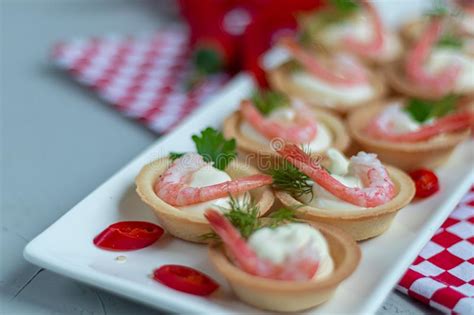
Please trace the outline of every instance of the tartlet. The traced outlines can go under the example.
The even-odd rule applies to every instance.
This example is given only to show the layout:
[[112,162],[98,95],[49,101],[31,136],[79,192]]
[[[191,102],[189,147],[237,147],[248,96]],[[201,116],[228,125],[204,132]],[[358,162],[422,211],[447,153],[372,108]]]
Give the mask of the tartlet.
[[361,256],[360,248],[348,235],[339,229],[321,223],[307,222],[319,230],[328,242],[331,254],[335,263],[335,268],[331,275],[321,280],[299,281],[286,281],[269,279],[252,275],[240,269],[230,261],[223,246],[215,243],[209,247],[209,258],[216,269],[228,282],[235,293],[242,301],[262,309],[281,312],[298,312],[318,305],[328,300],[334,293],[340,283],[353,273],[359,263]]
[[[237,111],[225,119],[223,127],[223,132],[226,137],[231,138],[235,138],[237,142],[237,148],[240,158],[260,169],[266,169],[280,162],[281,158],[271,146],[280,144],[269,141],[267,146],[248,137],[241,132],[241,125],[244,119],[240,111]],[[324,124],[327,129],[331,132],[332,140],[331,147],[335,148],[341,151],[345,151],[348,147],[350,143],[350,139],[343,123],[340,118],[327,111],[321,109],[311,108],[317,118],[316,120]],[[311,152],[317,154],[322,152]]]
[[372,137],[365,132],[365,129],[368,125],[371,119],[386,107],[380,104],[376,104],[366,108],[355,111],[350,114],[347,120],[347,125],[351,136],[356,143],[364,150],[376,153],[382,161],[408,171],[422,167],[430,168],[434,168],[444,163],[450,156],[457,145],[469,137],[470,129],[458,132],[453,132],[434,137],[428,140],[416,142],[396,142]]
[[275,190],[275,197],[285,206],[294,209],[296,216],[305,220],[312,222],[320,222],[332,225],[342,229],[357,241],[368,239],[379,235],[386,231],[390,226],[398,211],[410,203],[414,196],[415,192],[415,187],[413,182],[409,176],[402,171],[390,166],[385,166],[391,179],[396,187],[396,194],[393,199],[382,205],[357,211],[340,209],[337,211],[310,206],[303,203],[287,192]]
[[[136,191],[143,201],[152,208],[160,223],[167,232],[176,237],[185,240],[198,243],[209,243],[203,236],[212,232],[206,219],[193,215],[187,214],[183,211],[167,203],[158,197],[154,190],[154,186],[160,175],[164,173],[171,163],[171,161],[168,156],[154,161],[144,166],[136,178]],[[249,192],[252,199],[259,208],[259,213],[261,217],[270,209],[274,201],[274,196],[270,187],[260,187]],[[256,169],[241,162],[234,160],[227,166],[226,171],[232,179],[260,173]]]
[[367,105],[380,99],[385,95],[386,91],[384,76],[374,70],[368,74],[368,79],[370,84],[373,88],[373,94],[371,98],[357,103],[353,103],[349,104],[340,102],[332,104],[328,104],[324,102],[325,96],[324,94],[319,94],[313,90],[301,86],[292,80],[291,76],[294,70],[294,67],[291,61],[272,69],[268,70],[267,75],[271,87],[295,98],[299,98],[309,105],[330,110],[341,115],[345,115],[350,111],[358,107]]

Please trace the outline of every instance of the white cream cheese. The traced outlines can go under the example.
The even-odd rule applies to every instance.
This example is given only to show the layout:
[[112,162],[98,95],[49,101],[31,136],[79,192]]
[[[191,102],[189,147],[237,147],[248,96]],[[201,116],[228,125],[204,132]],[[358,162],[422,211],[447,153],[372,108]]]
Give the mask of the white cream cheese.
[[437,48],[432,51],[425,65],[426,69],[429,73],[438,73],[448,66],[455,64],[460,66],[461,72],[455,84],[454,92],[461,93],[469,92],[474,90],[474,56],[466,53],[461,49],[445,48]]
[[456,20],[459,24],[460,28],[465,32],[471,35],[471,36],[474,35],[474,14],[465,13],[456,19]]
[[[313,194],[308,193],[301,196],[297,199],[308,205],[317,208],[328,209],[336,211],[353,210],[363,210],[367,208],[360,207],[344,201],[338,198],[316,183],[313,183]],[[328,170],[333,178],[337,180],[347,187],[356,188],[354,187],[362,188],[363,186],[359,178],[354,176],[350,172],[350,162],[337,150],[332,148],[327,151],[327,155],[331,162]]]
[[[309,143],[302,144],[313,152],[320,152],[324,151],[331,146],[332,140],[332,135],[329,129],[321,122],[317,122],[317,133],[315,138]],[[246,121],[241,124],[240,129],[241,133],[246,137],[264,145],[269,145],[270,141],[265,137],[258,132],[255,128]],[[295,117],[295,110],[289,107],[279,108],[273,111],[269,114],[268,118],[273,119],[282,123],[283,124],[287,124],[292,122]]]
[[[231,177],[227,173],[216,168],[209,164],[197,171],[193,174],[188,186],[192,187],[202,187],[216,184],[231,180]],[[227,208],[230,197],[225,197],[201,203],[185,206],[177,207],[179,209],[188,213],[188,214],[195,215],[200,217],[204,217],[204,213],[206,210],[211,208],[222,212],[221,207]]]
[[[361,42],[366,43],[370,42],[375,35],[372,23],[367,15],[363,14],[359,14],[353,18],[329,25],[320,31],[319,37],[322,42],[331,45],[338,45],[344,42],[349,36]],[[395,58],[400,53],[402,48],[401,43],[394,33],[390,32],[384,32],[384,42],[382,48],[373,58],[389,60]]]
[[351,105],[355,105],[373,98],[375,93],[375,89],[370,82],[363,84],[359,84],[351,86],[347,86],[333,85],[317,78],[309,73],[302,71],[297,71],[292,74],[292,79],[295,84],[308,91],[308,93],[320,96],[319,102],[323,105],[329,107],[333,107],[337,104]]
[[412,118],[410,114],[403,110],[401,102],[393,102],[386,107],[380,114],[378,120],[382,127],[387,129],[390,133],[401,134],[411,132],[420,129],[421,124]]
[[310,253],[314,252],[315,257],[319,257],[320,265],[314,277],[315,280],[323,278],[331,274],[334,269],[334,263],[330,253],[328,244],[324,237],[319,231],[308,225],[303,223],[290,223],[274,228],[262,228],[253,233],[248,240],[248,244],[256,253],[259,258],[266,259],[276,264],[283,264],[288,257],[296,254],[298,250],[306,246],[310,245]]

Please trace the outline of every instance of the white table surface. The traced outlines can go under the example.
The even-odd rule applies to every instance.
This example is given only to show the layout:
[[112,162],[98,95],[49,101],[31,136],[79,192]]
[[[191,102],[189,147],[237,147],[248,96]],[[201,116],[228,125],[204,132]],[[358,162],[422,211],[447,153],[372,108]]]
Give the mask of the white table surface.
[[[133,33],[157,28],[176,19],[176,14],[172,0],[0,0],[0,59],[0,84],[1,182],[0,199],[1,203],[0,272],[0,314],[157,314],[155,310],[90,287],[39,268],[26,262],[22,256],[22,250],[28,242],[132,158],[155,140],[156,136],[140,125],[122,117],[49,63],[47,57],[51,44],[60,39],[117,32]],[[384,301],[379,314],[417,314],[436,313],[433,309],[427,307],[395,291]]]

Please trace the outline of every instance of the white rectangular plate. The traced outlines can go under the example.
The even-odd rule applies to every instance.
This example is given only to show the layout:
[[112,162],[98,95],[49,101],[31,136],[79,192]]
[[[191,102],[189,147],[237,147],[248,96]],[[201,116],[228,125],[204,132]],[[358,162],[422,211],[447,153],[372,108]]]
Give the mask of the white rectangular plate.
[[[219,127],[224,118],[235,110],[240,99],[250,93],[254,83],[246,76],[239,76],[220,93],[172,132],[160,139],[82,201],[27,245],[24,252],[25,258],[35,264],[58,273],[158,308],[187,313],[193,312],[210,314],[256,312],[253,308],[242,303],[233,295],[223,279],[213,269],[208,261],[206,247],[178,240],[166,235],[153,246],[134,252],[110,252],[99,249],[93,245],[92,239],[109,224],[123,220],[145,220],[156,222],[151,210],[141,201],[135,192],[134,178],[143,165],[172,151],[192,151],[193,146],[190,136],[208,126]],[[423,201],[414,202],[399,213],[390,229],[382,236],[361,243],[363,258],[355,273],[340,286],[330,301],[309,311],[313,314],[344,313],[359,313],[367,314],[374,313],[423,246],[444,220],[474,180],[473,161],[473,141],[460,145],[447,164],[438,170],[441,188],[439,193]],[[210,275],[221,284],[221,289],[209,298],[202,298],[174,291],[152,280],[149,276],[154,268],[169,263],[182,264],[193,267]],[[121,254],[127,257],[126,262],[120,263],[114,259]]]

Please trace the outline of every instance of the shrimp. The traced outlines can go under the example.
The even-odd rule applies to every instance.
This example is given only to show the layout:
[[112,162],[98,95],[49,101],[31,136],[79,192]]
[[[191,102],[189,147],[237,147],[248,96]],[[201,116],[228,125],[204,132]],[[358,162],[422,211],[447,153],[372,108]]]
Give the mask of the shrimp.
[[230,252],[237,266],[247,273],[257,276],[279,280],[302,281],[311,279],[315,274],[319,266],[319,254],[311,250],[310,244],[295,250],[295,252],[288,256],[282,264],[275,264],[266,259],[259,258],[255,252],[242,237],[236,228],[219,212],[210,209],[205,212],[205,216],[212,228],[219,236]]
[[368,154],[364,152],[360,152],[355,156],[351,157],[350,162],[349,171],[359,178],[364,186],[363,188],[351,188],[346,186],[333,177],[316,161],[308,155],[296,145],[292,144],[288,144],[276,151],[283,157],[308,176],[316,183],[338,198],[354,205],[364,207],[375,207],[384,204],[392,199],[396,195],[395,187],[386,170],[377,158],[375,154]]
[[247,121],[260,133],[270,140],[277,138],[280,138],[295,143],[307,143],[311,141],[316,137],[317,131],[317,123],[314,118],[314,114],[310,112],[308,108],[301,101],[294,101],[292,105],[295,110],[295,120],[291,125],[286,126],[274,120],[264,117],[249,100],[243,100],[240,106],[240,110],[246,121]]
[[192,178],[193,174],[208,164],[203,160],[202,156],[196,153],[189,153],[177,159],[176,159],[155,184],[154,190],[158,197],[173,206],[185,206],[217,199],[251,190],[262,186],[272,184],[272,179],[270,175],[258,174],[244,177],[204,187],[191,187],[187,184]]
[[[332,68],[325,67],[313,56],[302,48],[292,38],[286,37],[281,39],[280,43],[290,52],[292,56],[308,70],[311,74],[320,79],[334,85],[351,86],[367,83],[367,75],[365,70],[359,65],[354,62],[349,63],[347,62],[342,62],[336,58],[333,60],[336,64]],[[338,60],[340,64],[337,64]]]
[[418,43],[415,46],[408,54],[405,65],[405,71],[409,79],[416,83],[431,89],[435,95],[442,95],[446,94],[453,89],[459,76],[461,69],[460,65],[451,65],[444,68],[443,70],[436,74],[427,73],[423,66],[425,61],[429,56],[433,46],[437,42],[442,30],[442,21],[439,19],[434,19],[427,27]]
[[372,24],[374,32],[373,39],[368,42],[362,42],[358,40],[351,36],[349,36],[344,40],[346,46],[348,50],[362,56],[373,56],[379,52],[383,48],[384,42],[384,31],[382,23],[380,17],[377,12],[373,5],[366,1],[362,1],[363,6],[364,5],[369,16],[372,21]]
[[391,131],[387,128],[387,123],[380,115],[372,121],[367,129],[367,132],[374,136],[391,141],[408,142],[416,142],[426,140],[442,133],[450,132],[454,132],[474,127],[474,113],[465,111],[449,115],[448,115],[437,120],[430,124],[424,125],[419,129],[414,131],[398,134]]

